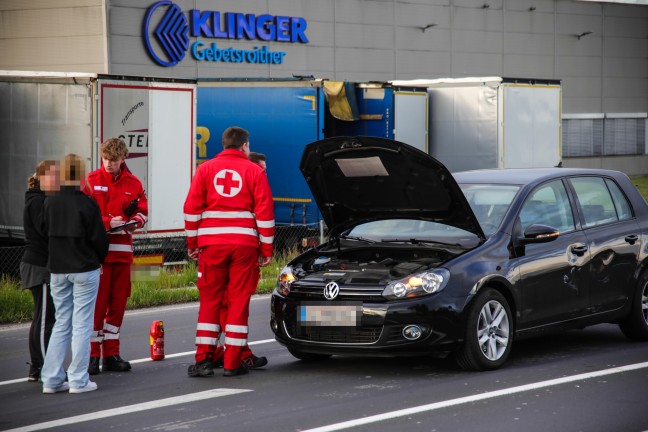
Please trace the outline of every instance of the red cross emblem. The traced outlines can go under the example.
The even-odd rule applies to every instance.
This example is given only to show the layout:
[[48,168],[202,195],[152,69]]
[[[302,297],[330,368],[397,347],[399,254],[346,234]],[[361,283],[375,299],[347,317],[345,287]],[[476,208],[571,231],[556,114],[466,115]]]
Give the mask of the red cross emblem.
[[238,172],[231,170],[225,169],[218,172],[214,178],[214,185],[217,192],[219,194],[226,197],[232,197],[238,194],[242,188],[242,179]]

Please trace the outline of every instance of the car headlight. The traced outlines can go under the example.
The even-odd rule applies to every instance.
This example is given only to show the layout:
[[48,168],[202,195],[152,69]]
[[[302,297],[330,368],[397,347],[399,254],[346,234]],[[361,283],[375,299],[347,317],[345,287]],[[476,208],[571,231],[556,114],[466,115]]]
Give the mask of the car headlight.
[[286,296],[290,293],[290,288],[292,283],[297,279],[293,273],[292,266],[285,266],[281,271],[278,277],[276,288],[279,293]]
[[382,294],[385,297],[390,299],[397,298],[405,298],[433,294],[442,290],[447,285],[450,275],[448,269],[439,268],[414,274],[402,279],[391,282],[387,285]]

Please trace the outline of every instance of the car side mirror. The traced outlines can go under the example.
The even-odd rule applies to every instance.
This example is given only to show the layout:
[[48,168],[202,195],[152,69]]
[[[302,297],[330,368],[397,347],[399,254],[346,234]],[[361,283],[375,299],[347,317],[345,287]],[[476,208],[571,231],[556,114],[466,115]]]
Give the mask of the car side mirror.
[[526,229],[524,233],[524,237],[519,239],[522,244],[543,243],[551,242],[552,241],[559,237],[560,233],[557,229],[549,226],[538,224],[533,224]]

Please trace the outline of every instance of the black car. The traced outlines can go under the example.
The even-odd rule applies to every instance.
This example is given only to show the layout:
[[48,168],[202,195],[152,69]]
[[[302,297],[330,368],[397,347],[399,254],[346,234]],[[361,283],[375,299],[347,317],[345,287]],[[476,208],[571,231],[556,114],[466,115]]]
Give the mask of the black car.
[[618,323],[623,333],[632,340],[648,341],[648,205],[626,174],[607,170],[558,168],[483,170],[452,174],[431,156],[400,142],[372,137],[339,137],[312,143],[305,148],[300,167],[330,231],[329,241],[298,256],[283,269],[271,299],[271,326],[277,341],[286,346],[292,355],[303,360],[323,359],[333,355],[453,355],[462,368],[470,370],[496,369],[506,361],[515,340],[554,331],[609,322]]

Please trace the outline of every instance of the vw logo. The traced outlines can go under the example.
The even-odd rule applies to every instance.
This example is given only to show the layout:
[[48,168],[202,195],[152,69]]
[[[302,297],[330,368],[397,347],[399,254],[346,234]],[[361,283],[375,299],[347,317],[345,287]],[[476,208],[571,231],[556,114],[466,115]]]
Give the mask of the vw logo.
[[[168,67],[178,64],[184,57],[189,47],[188,28],[188,24],[187,19],[182,12],[180,7],[167,0],[155,2],[147,11],[144,22],[143,35],[147,50],[150,55],[158,64]],[[159,21],[152,35],[149,28],[153,14],[161,6],[168,6],[165,12]],[[166,59],[161,58],[153,47],[151,37],[154,33],[157,42],[156,44]]]
[[332,300],[336,298],[339,294],[340,289],[337,283],[335,282],[330,282],[325,286],[324,291],[324,297],[328,300]]

